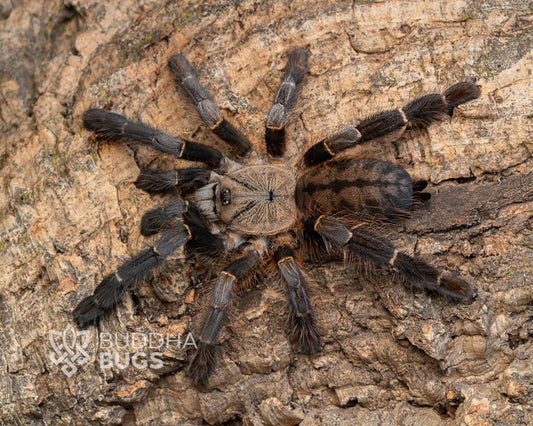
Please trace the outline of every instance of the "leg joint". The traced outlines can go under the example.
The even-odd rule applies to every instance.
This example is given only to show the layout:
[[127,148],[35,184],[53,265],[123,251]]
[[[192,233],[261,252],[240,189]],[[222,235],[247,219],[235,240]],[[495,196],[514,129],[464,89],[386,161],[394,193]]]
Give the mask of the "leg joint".
[[316,220],[314,225],[313,227],[314,231],[319,232],[317,228],[318,228],[320,222],[325,216],[326,218],[326,215],[323,215],[319,216],[317,220]]
[[394,250],[394,253],[389,262],[390,265],[393,266],[394,266],[394,264],[396,260],[398,254],[398,250]]
[[294,260],[293,256],[287,256],[283,258],[278,261],[277,260],[277,264],[278,266],[282,263],[286,261],[293,260]]
[[187,224],[183,224],[183,226],[187,232],[188,234],[188,240],[191,240],[192,236],[192,233],[190,228]]
[[331,157],[334,157],[335,155],[335,154],[328,145],[326,141],[328,140],[326,139],[325,138],[322,142],[325,150],[326,150]]
[[232,280],[237,281],[237,280],[236,276],[227,271],[223,270],[225,271],[221,271],[220,275],[225,275],[232,279]]

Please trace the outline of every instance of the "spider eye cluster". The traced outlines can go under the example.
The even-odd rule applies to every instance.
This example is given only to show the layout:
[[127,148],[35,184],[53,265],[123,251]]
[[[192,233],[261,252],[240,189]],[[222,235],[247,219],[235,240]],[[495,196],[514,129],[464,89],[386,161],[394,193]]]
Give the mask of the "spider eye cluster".
[[229,205],[231,202],[231,190],[229,189],[224,189],[220,194],[220,198],[222,205]]

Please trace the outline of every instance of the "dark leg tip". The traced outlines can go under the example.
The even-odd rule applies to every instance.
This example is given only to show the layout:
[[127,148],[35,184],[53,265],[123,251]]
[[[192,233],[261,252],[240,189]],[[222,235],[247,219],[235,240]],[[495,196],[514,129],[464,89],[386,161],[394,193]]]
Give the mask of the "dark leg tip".
[[304,353],[313,354],[320,352],[322,348],[322,342],[320,336],[317,331],[314,322],[314,320],[311,314],[308,314],[303,316],[295,316],[292,318],[293,326],[292,338],[294,342],[298,344]]
[[439,284],[439,292],[451,298],[452,299],[467,303],[472,302],[477,298],[477,292],[475,288],[468,283],[462,279],[456,276],[452,275],[447,275],[442,277]]
[[176,186],[176,172],[172,171],[158,170],[142,169],[134,184],[137,188],[150,193],[157,193],[170,191],[172,189]]
[[118,282],[115,274],[112,274],[105,277],[102,281],[96,288],[93,295],[87,297],[80,302],[73,312],[74,318],[79,325],[83,327],[96,321],[104,312],[115,304],[120,296],[123,288],[122,284]]
[[170,69],[174,77],[181,83],[182,79],[189,75],[196,76],[194,69],[187,59],[183,53],[178,53],[172,56],[171,56],[168,62],[168,66]]
[[430,193],[422,192],[415,192],[414,191],[413,196],[415,200],[423,203],[431,199],[431,195]]
[[427,186],[428,185],[428,181],[426,180],[416,180],[418,181],[414,181],[412,185],[413,187],[413,191],[416,192],[420,192],[424,190]]
[[421,192],[427,187],[428,183],[426,180],[417,180],[419,181],[414,181],[412,185],[413,189],[413,196],[414,200],[422,203],[428,201],[431,197],[431,193]]
[[[171,210],[170,206],[163,206],[163,207],[150,210],[143,215],[141,221],[141,235],[146,236],[150,236],[177,225],[176,219],[181,213],[179,209],[175,209],[176,214]],[[167,211],[165,211],[165,207],[167,207]]]
[[114,134],[121,131],[123,126],[127,122],[126,118],[118,114],[101,109],[89,109],[85,111],[82,117],[84,126],[88,129],[98,132],[102,132]]
[[86,326],[95,322],[103,314],[103,310],[96,305],[95,301],[94,296],[88,296],[80,302],[73,312],[73,316],[77,324],[82,328],[86,327]]
[[451,113],[455,107],[475,99],[479,97],[481,93],[481,86],[477,84],[475,80],[468,80],[454,85],[449,88],[444,92],[444,96],[451,108]]
[[196,385],[203,386],[207,384],[208,380],[214,369],[217,354],[218,350],[216,345],[203,342],[199,342],[196,352],[190,362],[188,373],[189,377],[193,380]]
[[295,47],[288,52],[288,60],[287,69],[292,75],[297,85],[299,83],[303,80],[307,67],[307,58],[308,54],[306,49],[298,47]]

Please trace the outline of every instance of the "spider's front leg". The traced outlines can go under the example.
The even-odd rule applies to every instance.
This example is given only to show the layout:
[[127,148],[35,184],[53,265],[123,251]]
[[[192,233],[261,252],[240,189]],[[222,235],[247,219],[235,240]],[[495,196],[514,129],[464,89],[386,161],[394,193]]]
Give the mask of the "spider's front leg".
[[379,113],[362,120],[356,127],[350,127],[315,144],[304,155],[304,165],[313,166],[324,162],[333,158],[347,149],[368,141],[391,135],[398,139],[405,129],[410,128],[422,129],[451,115],[456,107],[479,97],[480,93],[480,86],[473,81],[466,81],[453,85],[442,94],[431,94],[420,97],[400,108]]
[[165,231],[152,247],[143,251],[124,264],[115,272],[105,277],[95,290],[93,295],[87,297],[80,302],[73,313],[75,319],[81,327],[95,321],[107,310],[113,307],[118,301],[123,291],[128,289],[146,278],[153,272],[164,264],[168,256],[185,244],[191,249],[196,251],[215,255],[223,251],[224,245],[222,239],[210,232],[208,226],[198,212],[195,206],[183,200],[177,200],[149,211],[141,219],[141,233],[146,236]]
[[230,305],[231,301],[231,294],[234,287],[238,281],[246,277],[261,261],[261,255],[256,251],[251,249],[247,254],[226,266],[215,281],[209,310],[197,339],[198,343],[198,347],[190,363],[189,374],[196,384],[202,385],[207,383],[209,377],[216,363],[217,351],[217,339],[226,315],[226,311]]
[[214,255],[220,254],[224,249],[224,241],[219,237],[210,232],[210,226],[203,217],[195,206],[187,201],[179,199],[171,202],[160,207],[147,211],[143,216],[141,220],[141,234],[144,236],[149,236],[174,227],[179,226],[181,221],[184,221],[190,232],[191,236],[187,243],[187,247],[196,253],[200,253]]
[[306,286],[306,280],[297,261],[296,262],[293,250],[287,247],[281,247],[275,251],[274,258],[279,270],[286,289],[290,305],[290,318],[292,329],[292,338],[301,348],[304,352],[312,354],[320,351],[322,346],[321,340],[316,327],[311,305],[308,296]]
[[346,225],[338,220],[328,216],[321,216],[316,219],[312,219],[307,222],[306,226],[313,229],[323,237],[343,248],[347,252],[348,257],[353,256],[380,265],[390,265],[410,284],[438,293],[451,299],[466,302],[474,299],[476,295],[475,289],[462,279],[444,270],[435,267],[423,261],[400,252],[385,240],[364,229],[358,228],[349,229]]
[[203,122],[208,126],[211,131],[231,146],[239,156],[243,156],[253,147],[240,130],[235,127],[220,114],[213,101],[208,95],[198,79],[197,72],[182,53],[178,53],[170,58],[168,64],[170,70],[177,83],[194,106]]
[[285,151],[285,125],[290,110],[294,103],[296,97],[298,86],[303,80],[307,69],[307,51],[302,48],[295,48],[288,53],[288,58],[282,82],[277,91],[274,98],[273,105],[268,114],[266,122],[265,140],[268,153],[274,157],[279,157],[283,155]]
[[121,140],[128,143],[136,143],[150,146],[163,153],[168,154],[191,161],[199,161],[215,168],[219,167],[223,164],[224,158],[220,152],[213,148],[198,143],[187,141],[177,137],[172,137],[162,132],[160,132],[142,123],[136,123],[128,120],[124,116],[101,109],[89,109],[83,115],[83,122],[85,127],[96,132],[100,139],[106,140],[115,139]]
[[207,184],[209,181],[211,174],[209,170],[197,168],[189,168],[187,169],[168,170],[154,169],[143,169],[139,175],[135,183],[136,187],[149,193],[162,193],[167,192],[173,189],[185,189],[187,190],[196,189]]

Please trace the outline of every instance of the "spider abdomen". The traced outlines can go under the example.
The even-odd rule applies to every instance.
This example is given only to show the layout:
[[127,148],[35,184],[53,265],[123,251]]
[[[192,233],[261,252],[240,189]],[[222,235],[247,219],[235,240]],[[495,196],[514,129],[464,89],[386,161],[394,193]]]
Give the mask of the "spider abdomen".
[[378,217],[392,219],[406,216],[411,211],[413,204],[413,190],[412,181],[408,173],[402,168],[389,162],[375,159],[350,159],[342,161],[332,161],[324,167],[313,168],[306,172],[298,179],[296,191],[296,202],[299,209],[308,216],[314,217],[322,215],[338,215],[363,219]]

